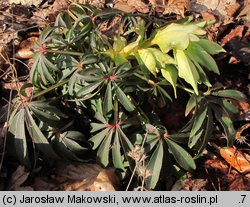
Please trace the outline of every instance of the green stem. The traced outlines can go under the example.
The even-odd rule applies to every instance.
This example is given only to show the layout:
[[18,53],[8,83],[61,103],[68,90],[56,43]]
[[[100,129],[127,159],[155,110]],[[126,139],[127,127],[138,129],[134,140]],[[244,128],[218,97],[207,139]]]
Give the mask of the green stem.
[[32,98],[36,98],[49,92],[63,85],[69,81],[69,79],[66,79],[62,81],[54,85],[53,85],[50,87],[44,90],[39,92],[36,94],[34,94]]
[[119,104],[117,99],[115,99],[114,102],[114,124],[117,124],[119,117]]
[[72,51],[66,51],[58,50],[54,50],[46,49],[46,52],[50,53],[63,54],[76,56],[80,56],[84,55],[84,53]]
[[135,76],[145,81],[151,85],[154,86],[157,84],[152,80],[148,79],[144,76],[141,75],[137,73],[134,73]]
[[177,87],[186,91],[193,94],[195,93],[194,90],[187,88],[184,86],[177,84],[176,85]]
[[111,73],[113,69],[114,65],[114,62],[112,61],[110,61],[110,65],[109,72]]

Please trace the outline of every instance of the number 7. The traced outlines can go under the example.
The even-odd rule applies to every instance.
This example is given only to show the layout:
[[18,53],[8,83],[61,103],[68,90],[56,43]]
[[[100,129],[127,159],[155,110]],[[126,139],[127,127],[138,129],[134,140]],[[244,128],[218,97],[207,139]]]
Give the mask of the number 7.
[[240,195],[244,198],[242,198],[242,202],[240,203],[244,203],[244,201],[246,197],[246,195]]

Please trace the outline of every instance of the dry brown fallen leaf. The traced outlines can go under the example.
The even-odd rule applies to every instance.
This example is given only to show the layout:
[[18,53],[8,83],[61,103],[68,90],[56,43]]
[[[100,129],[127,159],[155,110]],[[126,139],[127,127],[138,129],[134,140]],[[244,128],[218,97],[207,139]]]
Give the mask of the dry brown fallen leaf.
[[236,147],[231,147],[229,148],[221,148],[220,150],[220,154],[230,165],[231,166],[241,173],[247,174],[248,178],[250,175],[250,155],[248,155],[248,154],[238,150]]
[[243,8],[239,14],[238,13],[237,19],[242,19],[244,20],[246,25],[250,26],[250,0],[245,0],[244,3],[244,4]]
[[121,1],[119,1],[115,3],[114,8],[119,9],[127,13],[131,13],[136,12],[136,8],[133,6],[129,5],[125,2]]
[[225,46],[228,42],[234,38],[238,38],[241,39],[242,37],[245,26],[244,25],[240,25],[238,26],[234,29],[231,30],[230,33],[223,37],[222,41],[221,42],[221,46]]
[[44,1],[42,0],[9,0],[9,3],[12,4],[19,4],[27,6],[33,6],[31,5],[38,6]]
[[118,185],[113,182],[112,182],[116,176],[113,171],[104,169],[102,170],[101,170],[97,176],[98,177],[91,176],[87,177],[83,180],[79,180],[71,183],[67,183],[64,187],[64,190],[67,191],[114,191],[116,190],[114,186],[112,185]]
[[203,11],[211,11],[215,14],[218,15],[223,22],[224,25],[231,23],[234,18],[235,13],[239,10],[240,6],[240,4],[236,1],[238,0],[191,0],[191,9],[193,12],[200,13]]
[[82,163],[67,163],[65,164],[60,164],[60,166],[56,168],[54,178],[50,179],[43,177],[37,178],[32,186],[33,186],[35,190],[52,190],[75,191],[114,191],[119,189],[119,181],[113,169],[105,169],[100,166],[96,164]]
[[238,25],[238,26],[230,31],[230,33],[223,37],[221,45],[224,46],[226,46],[227,51],[238,60],[242,63],[246,65],[250,66],[249,57],[250,59],[250,48],[249,35],[248,31],[250,30],[247,26],[243,25]]
[[[65,167],[65,165],[63,168],[65,173],[64,173],[58,176],[62,177],[59,179],[67,178],[76,181],[71,184],[70,183],[66,185],[65,186],[65,190],[76,190],[81,191],[85,190],[98,191],[114,191],[119,186],[119,182],[117,177],[112,169],[104,169],[100,166],[96,164],[80,164],[76,163],[78,164],[70,164]],[[61,166],[57,171],[60,170]]]
[[133,5],[136,9],[138,12],[144,13],[148,13],[149,12],[149,8],[148,5],[141,0],[127,0],[128,5]]
[[203,20],[208,21],[214,20],[215,21],[218,19],[214,13],[210,11],[203,11],[200,13],[203,19]]
[[239,9],[240,8],[240,4],[237,2],[235,2],[235,3],[227,5],[225,7],[226,14],[228,19],[233,19],[234,17],[234,16]]
[[151,4],[153,9],[157,12],[165,14],[176,14],[182,16],[180,17],[184,17],[184,13],[187,11],[190,11],[191,6],[190,1],[191,0],[149,0],[150,4]]
[[[222,160],[216,156],[211,153],[210,157],[211,158],[206,159],[204,165],[205,168],[207,173],[209,183],[210,183],[214,190],[219,190],[217,191],[224,190],[229,190],[235,188],[235,190],[239,190],[236,187],[232,186],[234,181],[238,179],[239,177],[243,177],[244,181],[245,180],[249,179],[234,169],[230,170],[230,167],[225,160]],[[239,188],[240,189],[246,189],[250,187],[248,183],[243,182]],[[216,152],[219,148],[217,145],[215,149]]]
[[191,7],[190,0],[168,0],[166,6],[165,10],[164,10],[163,14],[169,14],[173,13],[181,15],[181,17],[185,17],[184,13],[187,11],[190,11]]
[[15,83],[17,82],[2,83],[2,85],[1,83],[2,89],[9,91],[13,91],[16,92],[26,83],[24,82],[19,81],[20,82]]
[[105,0],[67,0],[71,3],[84,4],[88,3],[97,7],[98,8],[103,8],[105,3]]
[[147,4],[146,4],[141,0],[117,0],[115,3],[114,8],[116,8],[128,13],[132,13],[137,11],[143,13],[147,13],[149,12],[149,8]]
[[32,18],[31,16],[31,20],[36,22],[40,27],[45,26],[47,26],[48,23],[53,23],[56,19],[57,14],[62,11],[64,11],[68,8],[69,2],[66,0],[55,0],[52,5],[49,5],[48,7],[40,9],[38,8],[36,12],[34,12]]
[[123,30],[121,26],[122,17],[121,15],[117,15],[111,20],[107,20],[103,22],[98,26],[100,31],[107,36],[111,38],[112,38],[116,35],[114,34],[122,34],[123,32]]
[[33,53],[34,55],[34,51],[33,49],[35,44],[38,40],[38,37],[30,37],[20,43],[20,49],[16,52],[15,56],[16,58],[27,59],[32,58]]

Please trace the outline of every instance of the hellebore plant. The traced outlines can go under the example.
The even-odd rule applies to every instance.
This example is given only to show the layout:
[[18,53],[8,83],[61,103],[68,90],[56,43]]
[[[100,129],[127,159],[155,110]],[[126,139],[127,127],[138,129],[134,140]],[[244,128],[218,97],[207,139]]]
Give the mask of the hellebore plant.
[[[37,157],[47,160],[67,159],[82,161],[90,158],[85,155],[91,150],[95,150],[97,160],[104,166],[114,166],[123,177],[132,172],[140,177],[141,173],[138,163],[143,161],[145,186],[148,190],[155,188],[164,171],[177,176],[181,169],[193,171],[196,167],[194,159],[200,156],[206,147],[212,135],[216,123],[223,127],[227,140],[227,146],[233,145],[235,132],[232,121],[231,116],[238,113],[238,109],[230,101],[245,101],[245,96],[238,91],[224,88],[220,83],[211,84],[208,77],[209,73],[219,74],[219,70],[215,61],[212,56],[225,51],[221,46],[206,39],[206,33],[204,29],[210,22],[191,22],[190,18],[177,22],[168,23],[161,19],[147,17],[137,14],[127,14],[118,10],[110,9],[101,11],[90,5],[71,4],[67,11],[59,14],[53,27],[44,28],[37,43],[37,52],[34,56],[34,62],[30,72],[31,83],[23,86],[17,98],[13,100],[13,107],[9,122],[9,135],[12,141],[9,145],[15,147],[15,153],[20,162],[31,168],[30,158],[32,153]],[[164,126],[157,115],[157,110],[172,102],[173,96],[178,100],[178,93],[187,93],[191,95],[186,107],[186,115],[190,120],[181,130],[173,134],[168,134],[168,126]],[[72,115],[65,109],[70,107],[81,109],[79,113],[85,117],[83,121],[86,125],[85,129],[76,129]],[[132,155],[139,148],[141,153],[136,159],[136,154]],[[27,95],[26,90],[31,89],[33,94]]]

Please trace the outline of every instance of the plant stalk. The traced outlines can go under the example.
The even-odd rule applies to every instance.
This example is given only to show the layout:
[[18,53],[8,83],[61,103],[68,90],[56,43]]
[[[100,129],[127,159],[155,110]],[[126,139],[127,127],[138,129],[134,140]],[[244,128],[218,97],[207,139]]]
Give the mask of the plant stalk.
[[187,88],[184,86],[177,84],[176,85],[177,87],[186,91],[193,94],[195,93],[194,90]]
[[67,55],[80,56],[84,55],[86,53],[77,52],[73,51],[69,51],[55,50],[46,49],[46,52],[50,53],[63,54]]
[[134,73],[134,75],[145,81],[151,85],[154,86],[157,84],[152,80],[148,79],[144,76],[141,75],[137,73]]
[[119,119],[119,104],[117,99],[115,99],[114,102],[114,124],[117,124]]
[[63,85],[69,81],[69,79],[66,79],[62,81],[54,85],[53,85],[50,87],[44,90],[39,92],[36,94],[34,94],[32,98],[36,98],[49,92],[57,88],[58,87],[62,86]]

